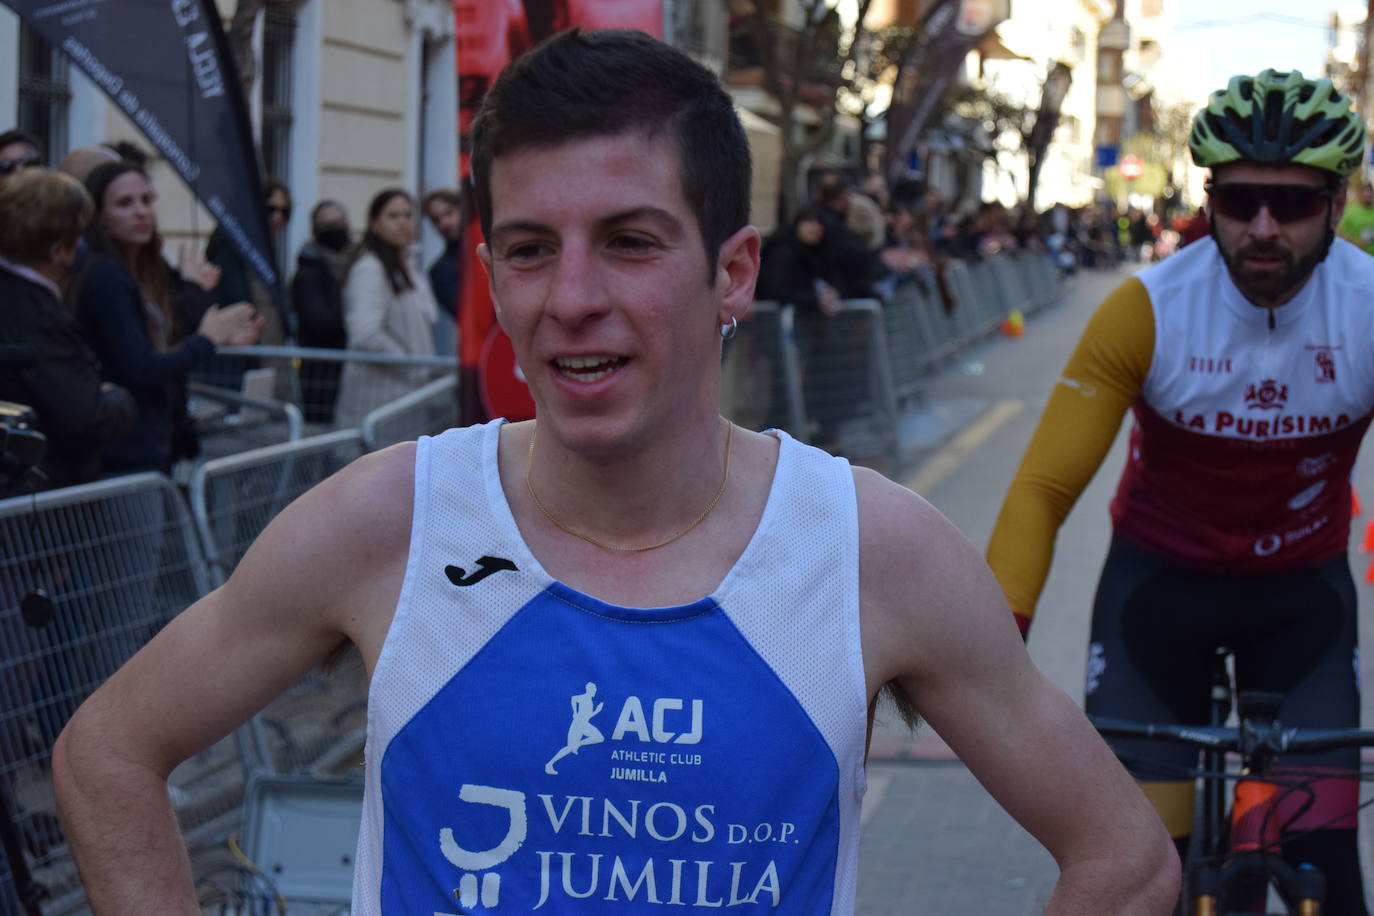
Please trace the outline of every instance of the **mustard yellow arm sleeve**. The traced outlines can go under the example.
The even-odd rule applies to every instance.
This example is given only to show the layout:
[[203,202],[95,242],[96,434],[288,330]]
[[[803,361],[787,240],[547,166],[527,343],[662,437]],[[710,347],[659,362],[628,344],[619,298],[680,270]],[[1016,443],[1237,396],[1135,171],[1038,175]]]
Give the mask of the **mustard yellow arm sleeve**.
[[1047,405],[1008,492],[989,543],[987,558],[1023,628],[1032,616],[1049,570],[1058,529],[1102,462],[1115,437],[1125,412],[1141,391],[1152,360],[1155,335],[1154,319],[1147,291],[1139,279],[1131,278],[1115,290],[1097,309],[1053,389]]

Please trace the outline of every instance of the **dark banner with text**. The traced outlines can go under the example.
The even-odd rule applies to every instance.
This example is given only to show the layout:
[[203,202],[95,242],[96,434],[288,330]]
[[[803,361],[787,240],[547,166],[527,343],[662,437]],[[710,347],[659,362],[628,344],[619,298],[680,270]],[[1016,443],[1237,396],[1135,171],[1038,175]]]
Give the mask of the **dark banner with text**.
[[275,262],[247,110],[214,0],[2,0],[19,15],[27,26],[63,53],[106,93],[188,185],[246,261],[270,288],[280,292],[281,286]]
[[937,0],[928,8],[921,26],[922,36],[911,59],[904,62],[887,117],[889,179],[894,181],[901,177],[906,167],[907,157],[912,153],[965,58],[1007,13],[1007,0]]

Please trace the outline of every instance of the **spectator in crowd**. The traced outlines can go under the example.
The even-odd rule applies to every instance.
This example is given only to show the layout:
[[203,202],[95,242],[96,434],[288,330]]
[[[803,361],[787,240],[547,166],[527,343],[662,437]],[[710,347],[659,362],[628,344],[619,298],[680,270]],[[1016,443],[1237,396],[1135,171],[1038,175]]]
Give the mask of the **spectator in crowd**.
[[186,418],[186,381],[191,368],[221,346],[255,343],[262,324],[247,302],[221,307],[210,304],[201,288],[164,263],[153,205],[156,197],[143,170],[133,163],[122,161],[101,165],[91,172],[86,185],[96,209],[87,234],[88,256],[71,294],[74,311],[102,365],[105,378],[131,390],[139,412],[131,433],[102,450],[102,471],[108,475],[148,470],[169,471],[177,458],[194,454],[195,440]]
[[982,202],[971,223],[973,239],[972,248],[978,260],[1014,250],[1018,247],[1016,237],[1010,232],[1006,210],[999,201]]
[[1182,226],[1177,229],[1180,235],[1179,248],[1183,247],[1190,243],[1206,237],[1210,234],[1210,223],[1204,207],[1198,207],[1191,217],[1183,220]]
[[1367,182],[1359,186],[1356,200],[1347,202],[1338,227],[1338,232],[1340,236],[1358,246],[1367,253],[1374,254],[1374,186]]
[[[306,242],[298,256],[296,271],[289,290],[301,347],[346,349],[347,339],[344,323],[343,282],[351,239],[347,213],[341,204],[330,199],[317,204],[311,213],[312,239]],[[334,361],[304,360],[299,374],[305,416],[310,422],[332,423],[342,365]]]
[[[814,429],[802,432],[815,443],[834,442],[844,412],[828,382],[832,372],[850,354],[853,328],[840,328],[831,319],[840,313],[843,299],[855,294],[850,272],[853,236],[818,207],[812,206],[801,209],[786,227],[775,232],[762,247],[760,272],[755,289],[756,297],[792,305],[795,310],[795,331],[803,367],[804,397]],[[768,419],[769,425],[786,425],[786,418],[773,413]],[[836,240],[840,232],[851,237]]]
[[832,315],[838,312],[842,298],[840,290],[845,284],[842,263],[827,242],[827,231],[824,215],[814,206],[804,208],[797,213],[789,225],[773,234],[762,247],[760,273],[756,287],[756,298],[792,305],[798,310],[798,321],[811,320],[814,316]]
[[[286,310],[286,304],[277,302],[277,295],[248,264],[222,227],[217,227],[206,242],[205,257],[210,264],[221,272],[213,300],[221,304],[244,301],[253,305],[262,321],[259,343],[270,346],[280,346],[295,338],[297,331],[288,324],[291,316]],[[245,372],[259,368],[272,369],[271,397],[287,402],[292,396],[290,378],[293,370],[288,360],[277,358],[222,357],[215,361],[211,372],[197,372],[197,378],[223,387],[240,388]],[[264,188],[270,238],[275,251],[280,252],[283,233],[292,211],[290,191],[278,180],[268,180]]]
[[[285,342],[289,330],[272,292],[247,264],[222,228],[217,227],[208,241],[206,248],[206,258],[221,269],[221,277],[214,299],[220,303],[245,301],[254,305],[263,321],[261,343],[268,345],[279,345]],[[274,244],[280,239],[291,214],[292,200],[289,191],[279,180],[269,180],[265,186],[265,201],[271,238]]]
[[57,168],[83,184],[94,169],[103,163],[119,161],[121,156],[106,144],[76,148],[66,154]]
[[845,227],[863,240],[871,253],[882,247],[886,234],[886,222],[882,205],[873,197],[854,188],[850,193],[845,215]]
[[[876,260],[867,240],[849,229],[849,209],[855,197],[852,180],[844,173],[830,173],[823,177],[817,192],[818,212],[824,222],[827,249],[840,272],[836,277],[841,298],[860,298],[873,296],[872,283],[877,274]],[[881,245],[882,222],[879,214],[877,231]]]
[[1154,236],[1145,213],[1139,208],[1133,207],[1128,210],[1126,215],[1129,246],[1129,254],[1132,260],[1138,263],[1150,261],[1153,256],[1153,246]]
[[[434,355],[432,328],[437,318],[437,308],[428,285],[417,282],[410,249],[415,238],[415,218],[413,200],[403,189],[391,188],[378,193],[369,204],[367,229],[347,269],[344,290],[344,310],[348,349],[400,356]],[[413,390],[430,376],[426,370],[412,366],[348,362],[343,369],[336,420],[340,426],[356,426],[370,410]]]
[[24,369],[0,372],[0,398],[33,407],[47,442],[41,469],[46,476],[45,487],[55,488],[93,481],[100,476],[100,448],[123,437],[133,426],[137,410],[128,390],[100,379],[100,365],[63,303],[61,289],[67,279],[83,233],[94,209],[86,190],[68,175],[35,167],[0,186],[0,344],[29,344],[35,351],[37,363]]
[[1046,250],[1038,216],[1027,202],[1020,202],[1008,212],[1007,228],[1015,241],[1015,245],[1019,250],[1044,252]]
[[877,254],[884,275],[874,284],[885,300],[893,297],[899,284],[915,281],[926,295],[931,292],[931,274],[934,268],[928,229],[909,206],[893,206],[886,212],[887,230],[885,244]]
[[38,140],[28,133],[18,129],[12,129],[0,133],[0,187],[10,177],[21,172],[27,168],[39,167],[42,163],[41,147]]
[[886,181],[881,174],[871,173],[864,178],[860,185],[860,189],[864,195],[876,203],[882,212],[887,213],[895,203],[889,191]]
[[428,273],[432,293],[438,308],[438,318],[434,330],[436,352],[446,355],[456,353],[456,312],[459,294],[461,261],[459,247],[463,231],[463,213],[461,197],[457,191],[450,189],[438,189],[425,195],[422,206],[426,216],[445,243],[445,249],[429,268]]
[[121,139],[104,144],[121,160],[131,162],[141,168],[146,172],[150,167],[153,157],[146,149],[127,139]]

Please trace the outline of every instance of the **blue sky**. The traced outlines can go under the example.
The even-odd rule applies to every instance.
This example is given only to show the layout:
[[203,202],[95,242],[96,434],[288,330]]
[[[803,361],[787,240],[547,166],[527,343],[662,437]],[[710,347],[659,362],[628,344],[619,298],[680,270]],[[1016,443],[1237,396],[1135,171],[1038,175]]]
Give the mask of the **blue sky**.
[[1196,73],[1206,84],[1206,91],[1223,86],[1229,77],[1237,73],[1254,73],[1266,67],[1281,69],[1298,69],[1309,76],[1321,73],[1326,54],[1328,17],[1336,2],[1305,3],[1275,0],[1210,0],[1204,3],[1167,0],[1174,10],[1174,34],[1165,55]]

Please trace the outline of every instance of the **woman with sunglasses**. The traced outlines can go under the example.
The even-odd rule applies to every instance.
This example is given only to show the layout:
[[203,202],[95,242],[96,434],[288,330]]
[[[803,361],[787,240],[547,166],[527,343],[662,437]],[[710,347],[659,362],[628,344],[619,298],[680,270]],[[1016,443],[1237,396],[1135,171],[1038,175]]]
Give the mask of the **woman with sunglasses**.
[[[401,357],[435,355],[432,329],[439,315],[428,283],[417,280],[418,272],[412,249],[416,231],[414,199],[402,189],[392,187],[377,193],[369,204],[367,228],[346,269],[343,294],[348,349]],[[431,370],[407,365],[348,362],[343,369],[335,423],[341,427],[358,425],[369,411],[414,390],[431,376]]]
[[101,363],[106,380],[130,389],[138,406],[138,418],[131,434],[107,447],[102,454],[103,472],[108,475],[150,470],[169,472],[174,461],[195,450],[185,418],[186,380],[193,367],[207,360],[217,347],[255,343],[261,323],[247,302],[222,307],[208,303],[202,291],[165,263],[153,204],[157,198],[143,170],[129,161],[102,164],[89,175],[86,185],[96,208],[87,234],[88,252],[70,294],[74,311]]
[[[1120,284],[1094,315],[1063,372],[1006,498],[987,555],[1025,632],[1049,569],[1057,529],[1107,453],[1128,407],[1134,415],[1130,455],[1112,507],[1113,536],[1094,604],[1086,699],[1088,713],[1147,722],[1201,724],[1208,722],[1211,666],[1219,647],[1232,651],[1237,689],[1280,692],[1285,726],[1354,727],[1360,723],[1355,593],[1346,556],[1351,512],[1350,472],[1374,406],[1373,258],[1333,235],[1343,212],[1345,182],[1363,163],[1366,125],[1329,80],[1268,70],[1232,79],[1194,119],[1189,144],[1196,165],[1211,170],[1206,211],[1211,235]],[[1359,782],[1334,776],[1358,768],[1357,750],[1284,757],[1279,768],[1303,784],[1268,812],[1270,825],[1285,832],[1281,854],[1293,866],[1312,862],[1327,876],[1327,913],[1365,914],[1355,829]],[[1184,853],[1191,828],[1196,753],[1178,745],[1116,741]],[[1248,912],[1252,900],[1227,899],[1224,909]]]
[[42,158],[38,140],[26,132],[16,129],[0,132],[0,186],[11,176],[17,174],[28,168],[35,168],[42,165]]
[[[248,265],[226,232],[218,226],[206,243],[205,260],[220,272],[220,279],[213,293],[214,300],[221,304],[244,301],[253,305],[262,321],[259,343],[277,347],[296,337],[285,302],[278,303],[274,293]],[[264,367],[274,369],[272,397],[289,401],[292,397],[290,378],[292,370],[289,360],[234,357],[221,357],[203,376],[210,383],[237,389],[241,384],[244,371]],[[278,263],[284,263],[285,252],[281,245],[285,229],[292,212],[292,197],[283,182],[270,178],[264,185],[264,197],[271,242],[278,256]]]

